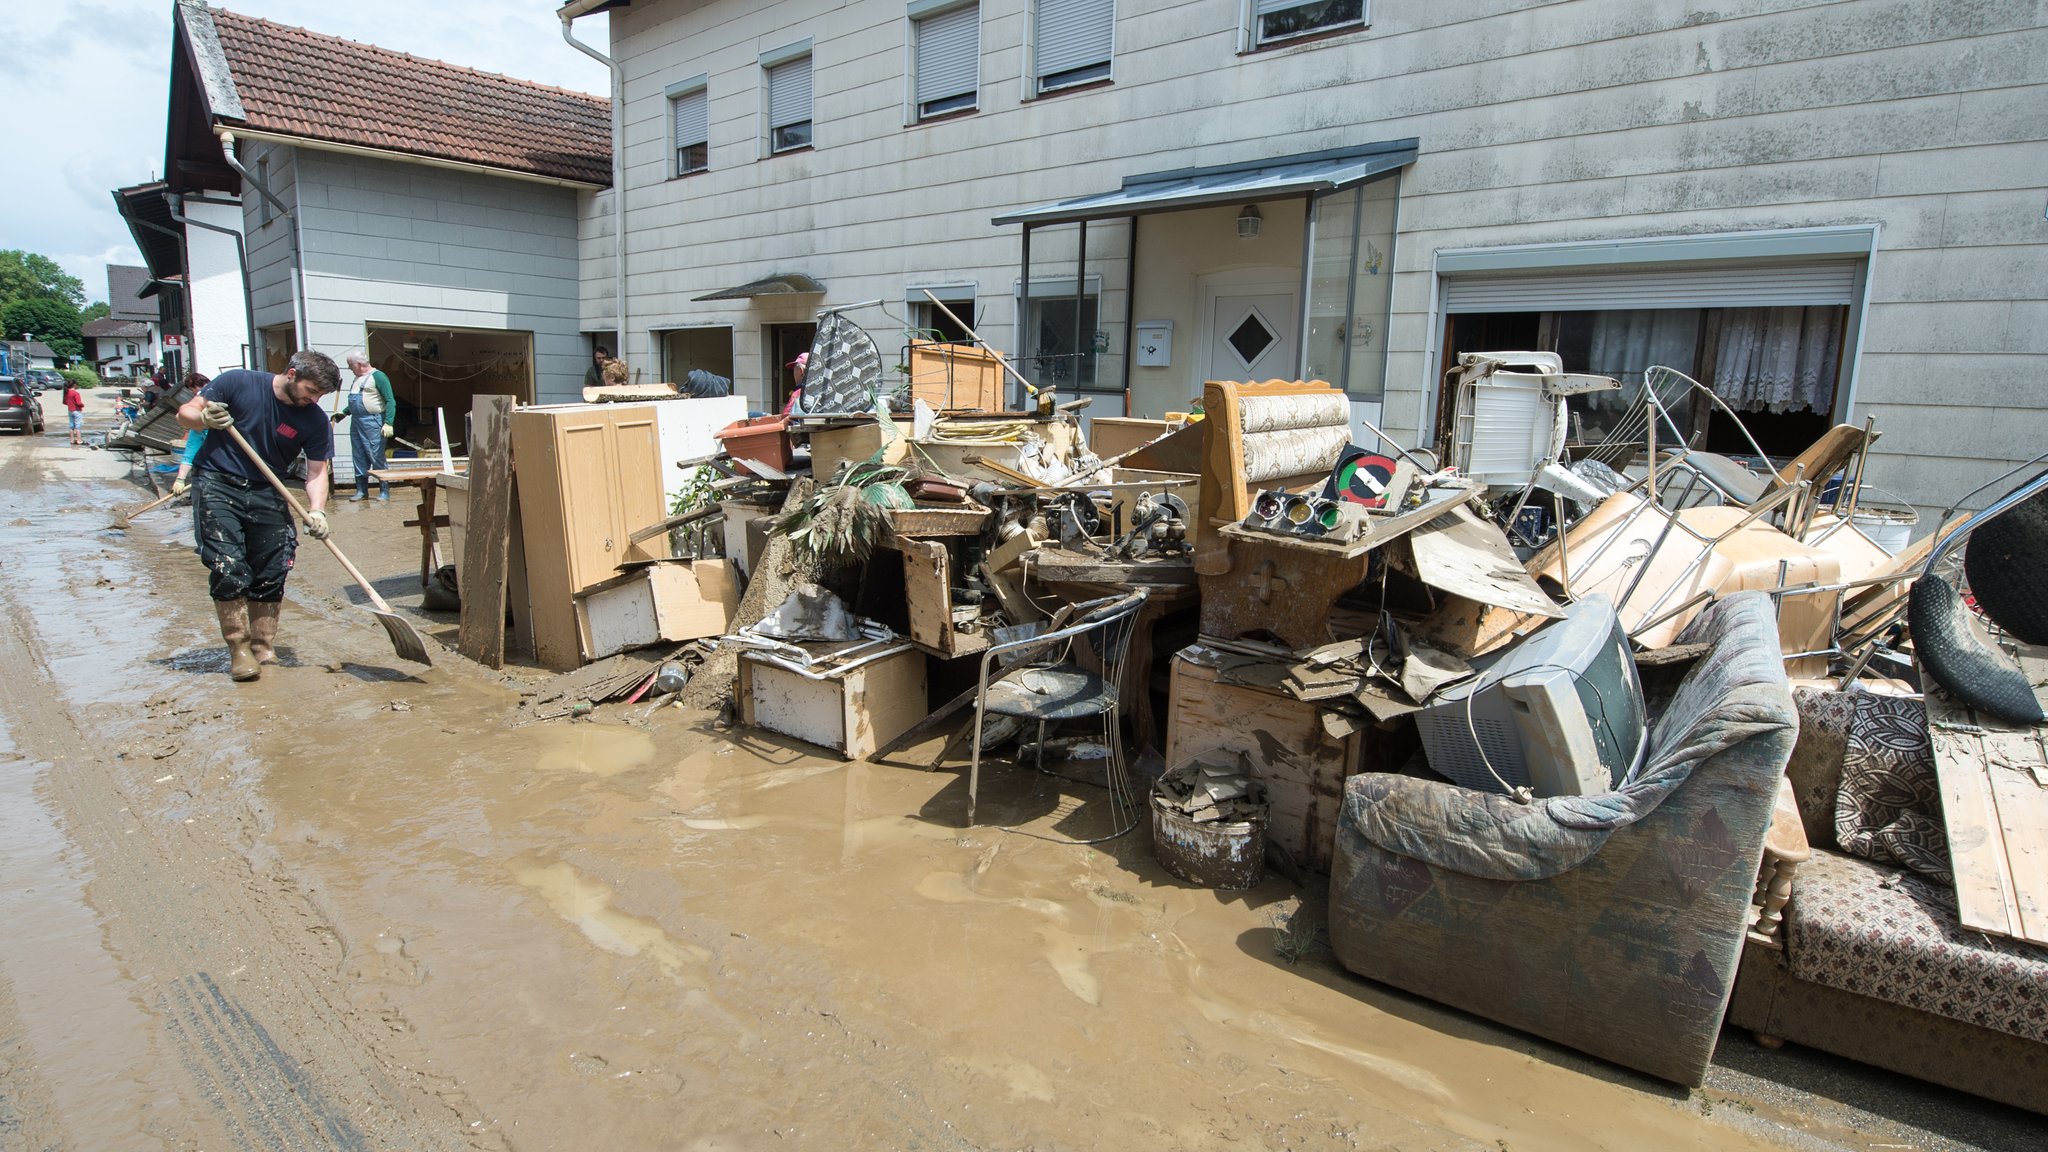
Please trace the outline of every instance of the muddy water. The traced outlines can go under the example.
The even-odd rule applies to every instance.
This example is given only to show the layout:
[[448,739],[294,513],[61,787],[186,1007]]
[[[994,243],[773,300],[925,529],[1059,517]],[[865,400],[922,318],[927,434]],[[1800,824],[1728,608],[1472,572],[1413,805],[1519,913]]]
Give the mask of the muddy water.
[[[28,527],[0,531],[8,573],[67,588],[63,625],[30,624],[9,669],[35,667],[72,715],[65,730],[14,709],[44,757],[0,752],[0,836],[8,875],[34,874],[33,890],[0,896],[36,942],[8,933],[0,958],[39,1076],[0,1092],[62,1119],[69,1147],[964,1148],[1734,1148],[1779,1146],[1782,1134],[1735,1108],[1706,1115],[1694,1099],[1352,979],[1321,950],[1292,966],[1275,955],[1270,917],[1299,898],[1284,881],[1226,896],[1170,882],[1133,835],[1098,849],[960,825],[966,803],[960,775],[840,761],[757,733],[712,731],[705,716],[667,709],[646,722],[506,726],[515,694],[459,667],[398,670],[377,629],[331,596],[339,582],[322,557],[303,557],[282,639],[293,664],[239,688],[222,676],[196,566],[168,526],[19,552],[63,515],[53,495]],[[246,1094],[181,1042],[179,990],[200,977],[280,1054],[279,1090]],[[998,765],[984,776],[984,816],[1086,833],[1092,794]]]

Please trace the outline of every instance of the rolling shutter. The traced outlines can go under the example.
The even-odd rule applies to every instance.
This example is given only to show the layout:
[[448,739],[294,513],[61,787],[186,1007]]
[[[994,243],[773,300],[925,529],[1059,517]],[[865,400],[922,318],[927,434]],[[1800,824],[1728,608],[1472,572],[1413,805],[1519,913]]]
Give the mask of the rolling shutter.
[[978,86],[979,24],[979,5],[970,5],[919,20],[916,26],[916,102],[921,105],[936,100],[975,92]]
[[767,71],[769,125],[771,129],[812,120],[812,59],[806,56],[771,68]]
[[1784,307],[1852,304],[1861,269],[1856,261],[1830,261],[1781,266],[1731,266],[1483,275],[1445,275],[1441,291],[1445,313],[1486,313],[1544,311],[1581,311],[1723,307]]
[[1114,16],[1114,0],[1038,0],[1035,29],[1035,75],[1039,79],[1080,68],[1107,63],[1111,57]]
[[678,149],[708,141],[708,92],[704,88],[674,97],[672,103],[674,126],[674,147]]

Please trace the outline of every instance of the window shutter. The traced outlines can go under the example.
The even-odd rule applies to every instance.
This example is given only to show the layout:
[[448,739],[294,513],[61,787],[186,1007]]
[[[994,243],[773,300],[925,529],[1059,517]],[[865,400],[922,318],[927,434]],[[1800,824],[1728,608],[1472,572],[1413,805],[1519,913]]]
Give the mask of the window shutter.
[[769,127],[776,128],[812,119],[812,59],[808,56],[769,68],[767,73]]
[[1039,0],[1035,30],[1035,74],[1039,79],[1075,69],[1109,62],[1111,55],[1114,19],[1114,0]]
[[1856,262],[1826,262],[1777,267],[1698,267],[1649,270],[1444,276],[1441,299],[1446,313],[1608,310],[1716,307],[1777,307],[1851,304],[1861,269]]
[[674,131],[674,147],[678,149],[708,141],[708,90],[700,89],[675,97],[673,101]]
[[969,5],[918,21],[916,29],[916,101],[921,105],[930,101],[975,92],[978,86],[979,24],[979,5]]

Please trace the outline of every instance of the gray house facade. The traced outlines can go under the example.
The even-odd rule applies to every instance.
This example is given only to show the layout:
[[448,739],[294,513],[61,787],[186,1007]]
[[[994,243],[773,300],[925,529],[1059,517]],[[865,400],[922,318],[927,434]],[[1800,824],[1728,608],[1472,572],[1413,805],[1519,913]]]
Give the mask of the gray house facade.
[[[1868,482],[1915,504],[1938,507],[2036,452],[2048,436],[2048,287],[2042,172],[2048,159],[2048,15],[2040,4],[1968,5],[1920,0],[1747,0],[1708,11],[1600,0],[1543,4],[1248,0],[784,0],[573,0],[561,16],[609,11],[621,182],[583,203],[580,317],[588,330],[623,327],[622,348],[664,375],[722,360],[764,406],[785,388],[784,353],[821,308],[846,307],[890,352],[912,334],[954,335],[923,293],[930,290],[1043,382],[1143,415],[1185,408],[1206,378],[1322,378],[1345,387],[1358,413],[1406,444],[1434,442],[1445,407],[1442,376],[1460,350],[1552,348],[1573,368],[1636,380],[1661,363],[1708,383],[1772,453],[1794,451],[1831,423],[1874,421],[1883,432]],[[1738,433],[1702,404],[1685,431],[1700,444],[1731,447]]]
[[[439,440],[438,412],[456,439],[475,394],[509,394],[526,403],[577,399],[590,348],[579,326],[578,224],[589,196],[609,183],[608,104],[603,99],[406,55],[181,0],[177,7],[169,133],[170,165],[194,191],[237,195],[254,362],[278,370],[293,349],[312,348],[339,358],[359,349],[391,379],[397,399],[396,434],[401,441]],[[347,85],[292,86],[293,75],[349,75]]]

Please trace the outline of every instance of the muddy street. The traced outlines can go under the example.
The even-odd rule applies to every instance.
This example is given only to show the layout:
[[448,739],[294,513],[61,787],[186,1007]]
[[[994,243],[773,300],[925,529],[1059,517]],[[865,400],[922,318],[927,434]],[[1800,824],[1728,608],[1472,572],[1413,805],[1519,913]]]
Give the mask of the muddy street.
[[[147,498],[116,454],[68,448],[55,436],[0,441],[0,1037],[0,1149],[1153,1148],[1440,1149],[2022,1147],[2034,1134],[2018,1115],[1797,1050],[1765,1054],[1731,1031],[1707,1089],[1689,1094],[1349,976],[1318,943],[1283,957],[1276,923],[1319,921],[1322,896],[1275,876],[1248,894],[1199,891],[1169,880],[1138,835],[1088,848],[962,825],[965,773],[851,763],[676,709],[513,727],[520,684],[445,656],[430,670],[401,664],[325,553],[302,551],[280,635],[285,662],[252,684],[231,684],[183,511],[168,508],[111,531],[111,512]],[[418,548],[400,501],[337,511],[337,537],[401,607]],[[1040,783],[995,771],[980,802],[1030,807]]]

